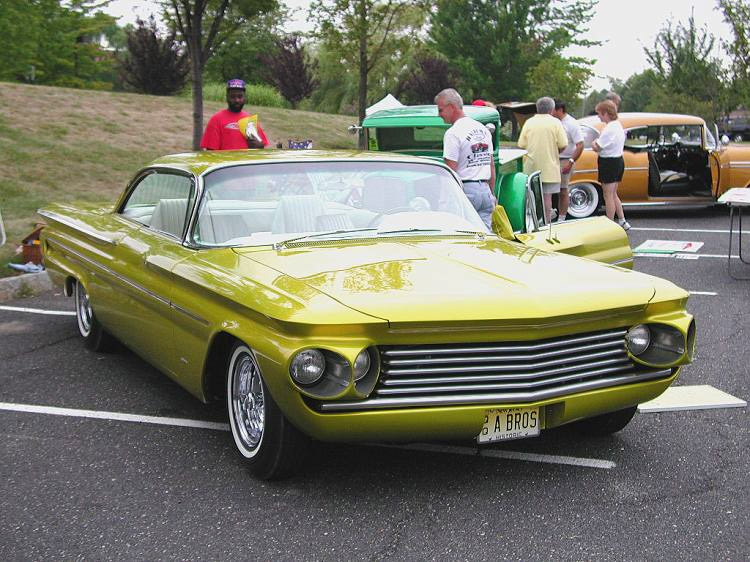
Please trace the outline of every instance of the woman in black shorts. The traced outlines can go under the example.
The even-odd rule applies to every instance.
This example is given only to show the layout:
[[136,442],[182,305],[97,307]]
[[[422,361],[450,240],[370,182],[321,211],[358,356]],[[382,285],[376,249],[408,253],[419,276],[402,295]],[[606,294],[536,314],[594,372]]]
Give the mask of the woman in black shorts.
[[624,175],[624,163],[623,154],[625,139],[625,133],[618,119],[617,108],[612,101],[606,100],[599,103],[595,108],[599,117],[606,125],[598,139],[592,143],[592,149],[598,153],[598,168],[599,180],[602,185],[607,217],[614,220],[616,214],[618,224],[626,230],[630,230],[630,225],[625,219],[622,204],[617,194],[618,185]]

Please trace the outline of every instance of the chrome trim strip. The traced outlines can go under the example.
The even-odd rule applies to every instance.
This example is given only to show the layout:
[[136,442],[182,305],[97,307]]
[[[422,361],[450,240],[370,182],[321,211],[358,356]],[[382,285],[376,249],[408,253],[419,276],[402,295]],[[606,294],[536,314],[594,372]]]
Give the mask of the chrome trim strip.
[[624,264],[633,263],[633,257],[631,256],[630,258],[619,260],[612,262],[606,262],[610,265],[618,266]]
[[[624,339],[619,339],[615,342],[607,341],[574,347],[564,346],[558,346],[562,349],[555,349],[538,353],[531,353],[520,355],[479,355],[475,354],[468,356],[440,358],[424,358],[429,352],[420,357],[412,359],[386,359],[385,363],[390,366],[404,365],[446,363],[468,363],[494,361],[514,361],[521,362],[550,357],[558,357],[588,350],[616,347],[619,342],[619,347],[616,351],[624,351]],[[455,353],[460,354],[475,352],[474,348]],[[509,349],[506,351],[525,351],[522,349]],[[572,359],[579,359],[585,356],[580,356]]]
[[516,374],[472,375],[467,376],[463,374],[452,376],[385,379],[380,384],[384,387],[408,385],[420,385],[475,382],[514,381],[537,378],[552,375],[574,372],[580,377],[587,376],[588,372],[581,369],[586,368],[604,368],[608,365],[625,363],[632,367],[627,357],[623,355],[623,357],[603,360],[587,365],[578,364],[566,367],[555,368],[528,373]]
[[122,282],[132,288],[150,297],[167,306],[170,306],[170,302],[166,299],[135,282],[119,274],[97,261],[87,257],[54,238],[54,243],[75,256],[80,260]]
[[648,167],[625,167],[624,171],[647,171],[648,169]]
[[386,367],[382,370],[390,376],[399,376],[417,374],[429,374],[452,373],[465,372],[463,373],[486,372],[500,372],[517,371],[521,369],[529,369],[549,367],[574,361],[594,360],[624,353],[624,349],[611,349],[611,350],[577,356],[573,358],[569,357],[562,357],[546,361],[541,361],[533,363],[525,364],[521,362],[523,360],[516,359],[517,363],[513,364],[506,364],[503,362],[499,365],[477,365],[464,367],[460,366],[456,367],[414,368],[402,368],[390,369]]
[[453,395],[434,397],[377,398],[360,401],[346,401],[322,403],[319,408],[324,412],[341,411],[360,411],[393,408],[435,407],[465,405],[506,404],[517,404],[550,399],[577,393],[667,377],[671,375],[671,369],[666,369],[637,374],[631,373],[580,383],[576,383],[553,389],[512,393]]
[[624,329],[614,331],[600,332],[583,336],[577,336],[555,339],[554,341],[532,344],[526,344],[519,342],[518,345],[509,344],[499,345],[493,345],[478,347],[447,347],[443,348],[437,347],[415,347],[403,350],[401,349],[396,350],[388,349],[381,351],[381,355],[386,357],[395,356],[414,355],[433,354],[446,354],[513,351],[531,351],[553,347],[585,342],[607,338],[613,338],[624,337],[628,331]]
[[171,308],[177,312],[181,313],[184,315],[206,327],[210,325],[209,321],[206,319],[180,306],[173,303],[170,303]]
[[455,385],[422,387],[392,388],[380,388],[373,394],[380,396],[407,394],[419,394],[426,393],[431,394],[451,392],[479,391],[483,392],[495,390],[514,389],[532,389],[536,387],[553,385],[577,379],[625,371],[632,368],[629,363],[624,365],[610,367],[584,372],[579,372],[541,380],[527,381],[519,381],[512,383],[505,383],[474,385]]
[[[573,171],[573,175],[578,174],[591,173],[598,172],[598,169],[583,169],[577,170],[579,169],[574,169]],[[568,187],[573,187],[572,185]]]
[[79,224],[60,214],[40,209],[36,212],[42,216],[71,228],[76,231],[97,241],[112,245],[117,245],[117,240],[103,236],[97,232],[90,229],[83,225]]

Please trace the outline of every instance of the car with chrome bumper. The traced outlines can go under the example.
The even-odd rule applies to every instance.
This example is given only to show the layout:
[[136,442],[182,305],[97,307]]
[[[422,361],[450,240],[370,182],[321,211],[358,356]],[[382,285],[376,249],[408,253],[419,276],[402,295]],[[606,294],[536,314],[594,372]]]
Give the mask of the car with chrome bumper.
[[490,233],[464,195],[456,175],[444,164],[423,158],[383,153],[249,150],[179,154],[157,159],[138,172],[113,207],[54,205],[40,211],[49,225],[42,231],[43,260],[52,277],[75,299],[77,327],[88,349],[107,351],[119,340],[201,400],[224,400],[235,446],[258,478],[278,478],[296,470],[313,441],[352,442],[472,439],[481,445],[536,435],[551,428],[571,423],[583,433],[608,434],[626,427],[638,404],[655,398],[676,380],[682,367],[693,359],[695,319],[685,310],[688,293],[668,281],[585,258],[528,245],[513,232],[501,207],[496,208]]
[[[710,130],[703,119],[696,116],[660,113],[619,113],[619,120],[626,132],[624,156],[625,173],[618,187],[618,194],[624,206],[680,206],[713,205],[724,192],[733,187],[750,187],[750,147],[718,141],[718,128]],[[584,150],[577,162],[569,186],[570,200],[569,215],[580,219],[594,214],[603,201],[597,168],[597,156],[590,145],[599,135],[604,126],[597,116],[588,116],[578,121],[584,136]]]

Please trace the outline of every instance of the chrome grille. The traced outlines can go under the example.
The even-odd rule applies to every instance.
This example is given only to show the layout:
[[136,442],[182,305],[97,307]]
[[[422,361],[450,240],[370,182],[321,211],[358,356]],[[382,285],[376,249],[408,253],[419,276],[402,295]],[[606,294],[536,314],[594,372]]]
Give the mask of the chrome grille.
[[669,376],[670,370],[647,369],[629,360],[624,344],[625,328],[528,342],[500,342],[496,343],[400,346],[384,346],[380,348],[381,377],[370,398],[360,401],[321,402],[320,410],[331,411],[492,403],[517,403],[544,399],[579,392]]

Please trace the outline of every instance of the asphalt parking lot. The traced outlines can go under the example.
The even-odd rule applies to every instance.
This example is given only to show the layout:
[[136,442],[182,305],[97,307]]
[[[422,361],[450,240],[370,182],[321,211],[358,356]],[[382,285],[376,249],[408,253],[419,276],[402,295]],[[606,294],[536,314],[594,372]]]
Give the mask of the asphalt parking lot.
[[[541,438],[494,445],[479,456],[471,443],[432,444],[404,447],[322,445],[296,478],[270,483],[253,480],[235,449],[221,407],[203,405],[127,350],[101,355],[85,350],[78,336],[71,300],[54,292],[2,304],[0,315],[0,542],[5,560],[214,559],[309,560],[392,559],[402,560],[525,559],[595,560],[628,559],[743,560],[750,558],[750,435],[747,408],[718,408],[638,414],[626,429],[612,437],[583,439],[564,428],[544,432]],[[688,307],[699,323],[695,363],[684,369],[677,385],[709,385],[746,401],[750,394],[750,281],[733,280],[727,273],[728,215],[725,208],[628,212],[633,248],[650,239],[703,242],[696,258],[636,257],[636,270],[664,277],[693,292]],[[750,275],[750,268],[733,259],[735,271]],[[197,420],[194,428],[176,424],[179,420]]]

